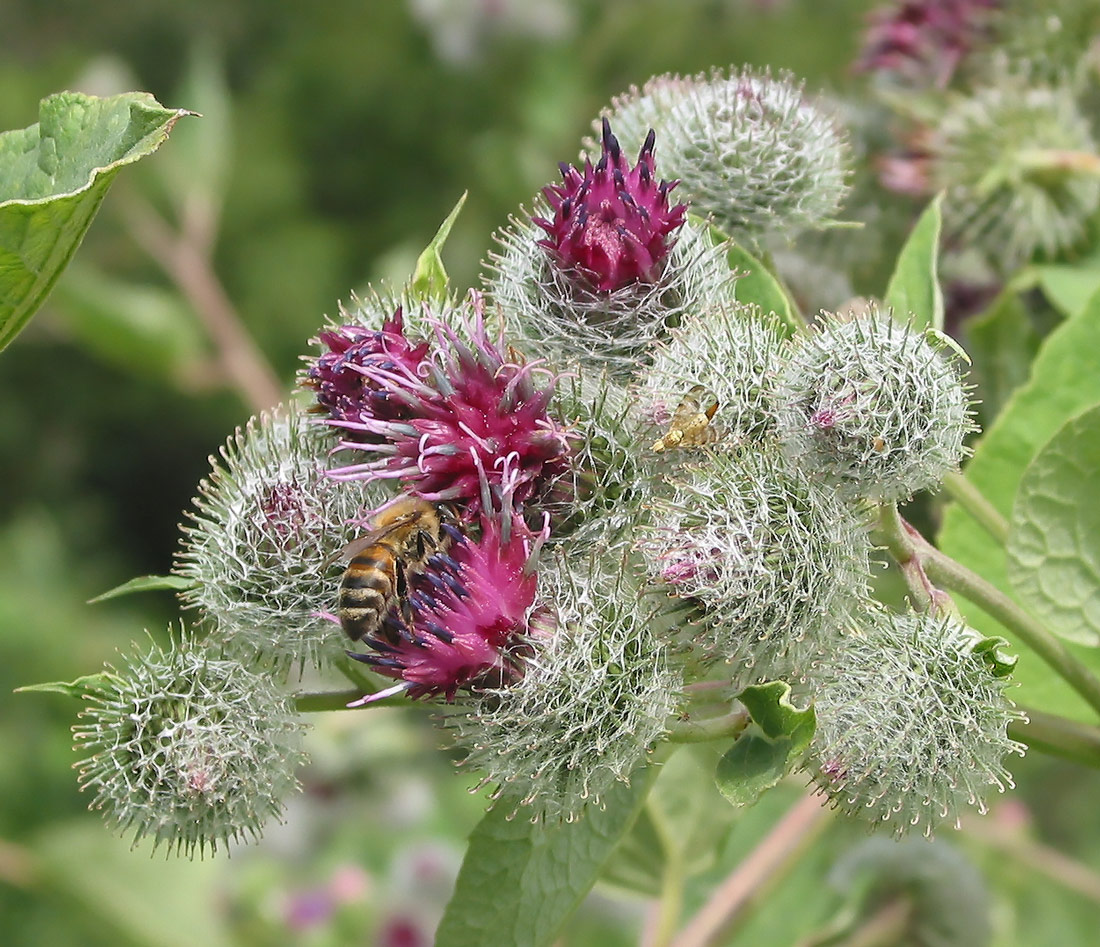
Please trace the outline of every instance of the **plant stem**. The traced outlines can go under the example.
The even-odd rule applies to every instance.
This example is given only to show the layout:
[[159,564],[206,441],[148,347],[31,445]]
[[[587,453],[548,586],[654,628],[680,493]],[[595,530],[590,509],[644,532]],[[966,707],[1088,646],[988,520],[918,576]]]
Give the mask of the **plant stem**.
[[1088,668],[1069,652],[1065,645],[1012,599],[989,582],[933,547],[921,538],[922,549],[921,554],[929,577],[941,585],[958,593],[985,611],[1012,632],[1068,684],[1100,715],[1100,681]]
[[646,804],[650,820],[660,841],[664,856],[664,861],[658,906],[647,947],[668,947],[674,936],[683,908],[684,870],[683,852],[665,815],[657,805],[653,804],[652,793]]
[[737,738],[747,726],[750,720],[749,714],[744,709],[721,716],[697,721],[692,720],[679,722],[672,727],[666,737],[670,743],[691,743],[704,742],[726,738]]
[[720,937],[738,921],[744,918],[768,885],[775,882],[794,866],[828,823],[834,810],[825,806],[821,795],[808,795],[802,797],[776,824],[768,834],[722,883],[672,943],[671,947],[701,947],[720,942]]
[[[1094,709],[1100,714],[1100,680],[1082,663],[1069,652],[1065,645],[1012,599],[991,583],[935,548],[915,529],[901,518],[893,504],[882,504],[880,523],[887,548],[897,561],[910,582],[910,587],[929,594],[934,602],[940,593],[937,586],[956,592],[985,611],[1009,630],[1073,688]],[[918,573],[923,581],[909,580],[909,572]]]
[[960,473],[950,473],[943,479],[943,486],[946,492],[993,538],[1002,545],[1008,540],[1009,523],[984,495],[968,480]]
[[1021,708],[1028,718],[1027,722],[1015,721],[1009,725],[1007,735],[1028,745],[1031,749],[1095,768],[1100,768],[1100,728],[1059,716],[1028,708]]

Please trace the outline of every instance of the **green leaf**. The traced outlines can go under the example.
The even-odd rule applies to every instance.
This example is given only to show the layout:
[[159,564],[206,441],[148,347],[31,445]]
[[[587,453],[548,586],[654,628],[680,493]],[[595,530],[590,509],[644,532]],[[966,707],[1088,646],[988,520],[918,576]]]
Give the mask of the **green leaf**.
[[990,673],[997,678],[1004,678],[1012,674],[1018,662],[1018,656],[1004,653],[1003,649],[1009,646],[1009,642],[1003,637],[996,636],[983,638],[973,646],[972,653],[982,659]]
[[898,321],[905,323],[911,314],[912,326],[917,330],[926,327],[942,330],[944,322],[944,304],[937,271],[938,250],[942,225],[941,207],[944,196],[941,192],[931,202],[921,215],[901,251],[886,290],[884,300],[893,310]]
[[1038,280],[1039,286],[1050,302],[1065,316],[1071,316],[1081,311],[1089,301],[1100,289],[1100,258],[1094,256],[1082,260],[1074,264],[1050,264],[1038,265],[1032,268]]
[[1041,339],[1018,295],[1012,291],[1005,291],[984,312],[965,322],[966,347],[974,361],[970,376],[977,386],[979,419],[988,428],[1016,389],[1026,383],[1031,364],[1039,348]]
[[431,241],[418,258],[410,286],[411,292],[423,299],[441,299],[447,294],[448,277],[441,258],[441,251],[465,202],[468,192],[464,192]]
[[119,169],[154,151],[164,141],[175,123],[187,111],[164,109],[147,93],[130,93],[103,99],[66,91],[44,99],[40,106],[40,122],[25,129],[0,134],[0,350],[7,346],[37,310],[74,253]]
[[746,706],[753,721],[718,763],[716,778],[719,790],[735,806],[752,805],[763,792],[777,784],[787,773],[810,744],[816,727],[815,713],[812,707],[799,708],[790,703],[790,686],[781,680],[746,688],[737,698]]
[[83,676],[71,682],[49,682],[25,686],[15,689],[15,693],[59,693],[74,698],[81,699],[90,694],[100,693],[108,689],[112,676],[109,671],[96,674]]
[[231,935],[226,913],[215,908],[223,895],[226,878],[224,860],[190,861],[180,858],[152,858],[149,844],[143,844],[138,852],[129,841],[112,836],[98,821],[83,819],[52,825],[31,842],[41,875],[36,884],[42,890],[66,896],[62,903],[77,904],[87,912],[96,932],[96,943],[140,944],[146,947],[230,947],[241,940]]
[[634,773],[629,785],[617,784],[604,796],[605,809],[591,807],[577,822],[556,824],[533,824],[520,813],[513,819],[507,797],[499,801],[473,831],[455,890],[436,935],[436,947],[480,947],[487,944],[507,944],[511,947],[530,947],[552,943],[564,924],[588,892],[620,839],[629,831],[645,801],[658,767]]
[[51,303],[53,314],[70,335],[96,356],[129,373],[165,384],[186,382],[204,361],[207,343],[192,312],[177,292],[157,286],[126,283],[74,263],[55,288]]
[[[793,305],[782,287],[766,266],[746,250],[732,241],[719,229],[713,225],[706,225],[713,246],[725,245],[728,264],[731,270],[739,275],[734,286],[735,298],[742,304],[758,306],[762,312],[775,314],[786,335],[794,335],[800,328]],[[703,225],[704,221],[693,218],[698,224]]]
[[[1097,353],[1100,349],[1100,294],[1093,297],[1085,308],[1059,325],[1042,343],[1027,384],[1016,391],[991,427],[980,440],[964,474],[1006,519],[1010,517],[1017,488],[1028,464],[1066,421],[1100,401],[1100,374],[1097,370]],[[970,624],[985,635],[1004,635],[1021,657],[1013,676],[1019,686],[1012,693],[1017,702],[1082,721],[1095,722],[1095,712],[1053,672],[997,622],[961,598],[957,603]],[[953,503],[946,511],[938,542],[942,550],[1006,592],[1011,594],[1004,547],[976,525],[963,508]],[[1071,654],[1100,674],[1100,650],[1067,644]]]
[[712,866],[737,814],[732,807],[724,804],[710,775],[714,768],[714,749],[709,745],[680,747],[660,768],[658,777],[634,826],[615,851],[600,877],[601,884],[610,883],[649,896],[657,896],[661,892],[667,871],[677,872],[684,878],[699,874]]
[[112,589],[89,600],[87,604],[94,604],[118,597],[138,592],[161,590],[181,591],[194,587],[196,583],[193,579],[172,575],[163,576],[149,575],[132,579]]
[[1054,633],[1069,640],[1092,646],[1100,645],[1100,509],[1095,492],[1100,479],[1100,404],[1065,423],[1026,468],[1016,495],[1007,550],[1009,580],[1023,604]]
[[812,739],[816,726],[815,712],[812,707],[798,708],[790,702],[791,685],[783,681],[772,681],[764,684],[747,687],[738,696],[738,700],[745,706],[753,720],[769,738],[789,737],[796,746],[806,748]]

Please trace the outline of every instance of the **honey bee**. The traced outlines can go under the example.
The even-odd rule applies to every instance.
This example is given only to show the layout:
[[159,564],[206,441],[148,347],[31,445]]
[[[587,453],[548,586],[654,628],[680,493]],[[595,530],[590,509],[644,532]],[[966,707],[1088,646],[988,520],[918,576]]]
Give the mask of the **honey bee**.
[[700,446],[714,441],[717,437],[717,433],[710,423],[719,405],[717,396],[701,385],[694,385],[680,403],[673,415],[667,432],[651,446],[654,452],[662,452],[671,448]]
[[405,497],[391,504],[376,515],[371,522],[372,530],[350,543],[341,553],[350,560],[340,582],[337,615],[346,634],[353,640],[360,640],[379,630],[392,606],[407,594],[409,576],[421,568],[434,551],[446,548],[451,538],[452,527],[444,523],[439,510],[431,503],[415,497]]

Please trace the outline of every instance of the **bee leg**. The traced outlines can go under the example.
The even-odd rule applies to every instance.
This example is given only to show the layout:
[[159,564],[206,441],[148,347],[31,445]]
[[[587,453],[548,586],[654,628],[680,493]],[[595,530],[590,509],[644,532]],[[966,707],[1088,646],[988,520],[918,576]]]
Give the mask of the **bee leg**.
[[404,599],[408,593],[408,583],[405,566],[403,562],[398,561],[395,568],[396,588],[396,593],[399,598]]

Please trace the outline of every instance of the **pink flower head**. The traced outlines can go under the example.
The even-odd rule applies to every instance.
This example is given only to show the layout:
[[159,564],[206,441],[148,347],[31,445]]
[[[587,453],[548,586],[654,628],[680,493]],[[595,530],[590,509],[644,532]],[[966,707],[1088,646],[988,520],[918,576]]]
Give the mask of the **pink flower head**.
[[603,119],[602,157],[595,166],[586,158],[583,172],[562,162],[560,168],[564,183],[542,189],[554,213],[552,222],[538,216],[531,219],[549,235],[538,244],[546,249],[555,266],[576,273],[591,289],[608,294],[634,282],[651,283],[658,279],[674,233],[683,223],[686,207],[683,203],[670,208],[668,195],[678,182],[655,181],[654,134],[651,130],[640,151],[636,165],[631,169],[607,120]]
[[888,75],[898,83],[919,87],[931,86],[942,88],[947,86],[960,62],[971,49],[986,36],[989,11],[999,5],[1000,0],[900,0],[888,6],[875,10],[871,17],[856,70]]
[[536,592],[535,565],[539,548],[548,536],[548,527],[534,534],[511,507],[506,490],[503,511],[481,516],[480,538],[476,541],[452,525],[445,526],[453,541],[448,551],[430,556],[424,569],[409,577],[411,591],[406,600],[392,608],[376,634],[363,641],[374,653],[348,653],[352,658],[372,666],[378,673],[397,679],[402,683],[348,705],[357,706],[404,691],[412,698],[444,696],[451,703],[459,690],[501,686],[521,677],[529,614]]
[[308,371],[305,384],[316,389],[318,404],[334,419],[340,421],[358,421],[365,417],[395,420],[403,416],[407,406],[399,401],[393,401],[385,387],[377,383],[372,376],[372,370],[390,372],[399,369],[415,372],[426,356],[429,346],[426,341],[412,342],[405,337],[402,308],[398,306],[392,318],[385,321],[380,331],[357,325],[347,325],[319,334],[319,341],[330,349],[320,356]]
[[512,499],[518,507],[541,491],[563,469],[569,454],[568,433],[547,411],[558,378],[538,361],[526,363],[510,349],[506,357],[503,338],[491,339],[484,323],[481,296],[472,293],[473,323],[467,326],[468,345],[451,326],[434,319],[435,350],[421,362],[399,361],[389,367],[369,362],[360,368],[369,388],[388,404],[402,404],[403,416],[397,419],[365,409],[359,418],[329,422],[352,433],[340,446],[372,454],[370,460],[328,471],[336,479],[398,478],[415,494],[432,502],[453,502],[464,520],[473,523],[484,509],[483,496],[499,494],[506,476],[514,479]]

